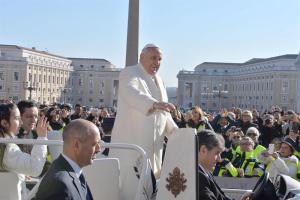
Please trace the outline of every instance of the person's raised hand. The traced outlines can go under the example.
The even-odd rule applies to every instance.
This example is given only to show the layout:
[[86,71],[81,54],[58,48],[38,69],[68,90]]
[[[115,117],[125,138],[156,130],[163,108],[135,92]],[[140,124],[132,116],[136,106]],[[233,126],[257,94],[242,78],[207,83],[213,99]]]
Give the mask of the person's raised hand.
[[41,116],[43,117],[40,117],[37,123],[36,130],[38,137],[47,137],[47,129],[48,125],[47,118],[45,116]]

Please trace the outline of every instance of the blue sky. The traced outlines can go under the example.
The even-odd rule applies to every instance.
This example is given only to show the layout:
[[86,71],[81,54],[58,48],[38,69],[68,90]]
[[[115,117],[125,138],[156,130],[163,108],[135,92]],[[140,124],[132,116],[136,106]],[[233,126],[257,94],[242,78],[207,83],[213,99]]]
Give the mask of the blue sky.
[[[195,66],[203,62],[244,62],[254,57],[269,57],[286,54],[297,54],[300,50],[300,0],[178,0],[140,0],[140,36],[139,41],[140,49],[147,43],[154,43],[160,46],[163,52],[163,61],[159,73],[163,78],[167,86],[177,86],[177,80],[176,76],[181,69],[193,70]],[[40,50],[46,50],[54,54],[69,57],[79,57],[102,58],[107,59],[118,67],[123,69],[125,62],[128,6],[128,0],[25,0],[0,0],[0,44],[14,44],[26,47],[35,47]]]

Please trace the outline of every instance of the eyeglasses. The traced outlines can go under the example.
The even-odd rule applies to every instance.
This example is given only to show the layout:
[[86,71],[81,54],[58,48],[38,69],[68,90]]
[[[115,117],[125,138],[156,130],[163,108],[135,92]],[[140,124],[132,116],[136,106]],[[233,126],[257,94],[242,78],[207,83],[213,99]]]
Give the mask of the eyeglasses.
[[242,117],[252,117],[249,115],[242,115]]
[[255,133],[247,133],[248,136],[254,136],[256,137],[259,136]]
[[240,139],[242,137],[240,136],[233,136],[233,139]]
[[246,146],[247,145],[248,146],[252,144],[248,142],[241,142],[240,145],[245,145]]

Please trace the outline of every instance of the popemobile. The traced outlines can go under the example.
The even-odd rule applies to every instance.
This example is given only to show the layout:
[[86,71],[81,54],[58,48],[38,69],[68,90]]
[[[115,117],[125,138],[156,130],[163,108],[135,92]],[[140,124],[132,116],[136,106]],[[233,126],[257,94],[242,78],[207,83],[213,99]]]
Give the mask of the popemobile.
[[[141,172],[139,175],[139,184],[136,193],[135,200],[145,200],[149,199],[154,200],[199,200],[197,188],[198,184],[197,176],[198,168],[198,154],[197,139],[195,129],[188,128],[179,129],[169,138],[163,164],[160,178],[157,182],[157,192],[150,197],[146,191],[148,186],[148,176],[150,173],[150,168],[147,161],[147,156],[145,152],[141,147],[132,144],[110,143],[103,143],[102,146],[106,148],[117,148],[126,151],[137,151],[141,156]],[[268,173],[264,173],[260,178],[246,178],[218,177],[217,180],[223,191],[229,196],[237,199],[246,192],[253,192],[253,200],[267,199],[272,200],[300,199],[300,184],[297,180],[285,175],[278,175],[273,183],[270,181]],[[85,176],[95,200],[105,199],[106,200],[123,200],[120,193],[121,187],[119,183],[120,171],[122,165],[117,158],[107,157],[100,155],[94,161],[92,165],[83,168]],[[62,140],[61,132],[57,131],[52,131],[48,133],[48,140],[43,141],[28,139],[0,139],[0,143],[33,144],[47,144],[51,155],[54,160],[62,151]],[[0,200],[12,200],[21,199],[21,193],[17,175],[11,172],[2,172],[0,174],[0,180],[1,184],[0,191]],[[33,187],[26,196],[22,195],[22,199],[33,199],[38,188],[40,179],[32,179],[29,183],[35,182]]]

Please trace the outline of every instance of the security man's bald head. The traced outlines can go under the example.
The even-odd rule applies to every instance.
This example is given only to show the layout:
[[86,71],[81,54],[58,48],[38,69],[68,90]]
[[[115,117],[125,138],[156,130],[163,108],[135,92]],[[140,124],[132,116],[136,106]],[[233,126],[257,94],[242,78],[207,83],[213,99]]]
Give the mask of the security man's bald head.
[[85,139],[88,135],[92,134],[92,129],[93,131],[96,127],[97,128],[92,122],[82,119],[72,120],[64,129],[63,132],[63,140],[65,144],[69,143],[71,139],[75,136],[75,137],[79,137],[81,140],[81,141],[85,140]]
[[100,134],[99,130],[97,126],[91,122],[83,119],[72,120],[64,129],[63,134],[63,139],[64,143],[63,148],[63,153],[69,157],[81,167],[83,167],[92,163],[92,160],[96,158],[95,156],[100,150]]

